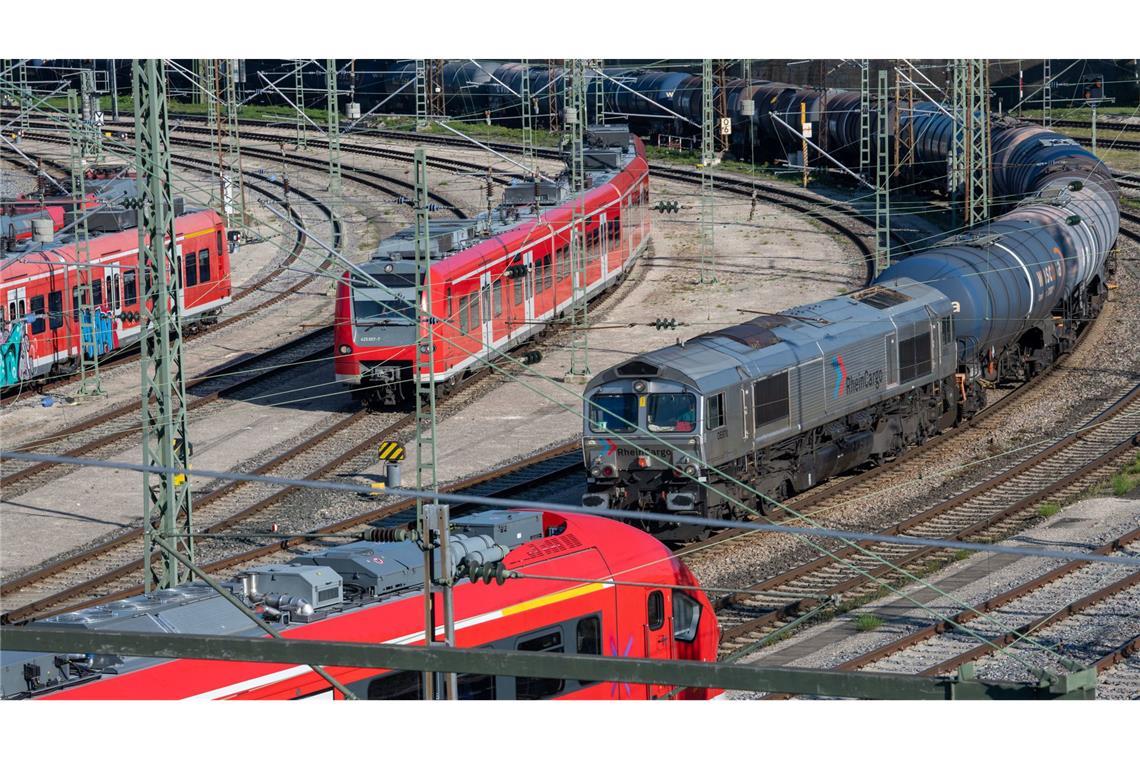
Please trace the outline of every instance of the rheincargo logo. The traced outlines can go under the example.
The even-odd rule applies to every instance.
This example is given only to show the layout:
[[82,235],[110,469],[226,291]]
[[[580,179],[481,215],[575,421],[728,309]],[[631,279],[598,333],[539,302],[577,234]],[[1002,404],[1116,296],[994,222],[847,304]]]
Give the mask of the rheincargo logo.
[[844,394],[847,375],[845,366],[841,355],[836,355],[833,360],[833,365],[836,372],[836,381],[834,397],[838,398]]
[[836,375],[836,381],[833,398],[837,399],[843,396],[883,386],[885,375],[884,369],[867,370],[853,376],[848,375],[842,355],[836,355],[833,359],[833,365]]

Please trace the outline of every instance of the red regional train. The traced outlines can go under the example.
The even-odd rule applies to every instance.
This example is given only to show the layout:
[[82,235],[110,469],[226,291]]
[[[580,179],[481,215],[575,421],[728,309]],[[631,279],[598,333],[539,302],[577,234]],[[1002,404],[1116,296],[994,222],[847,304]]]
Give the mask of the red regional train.
[[[658,541],[636,528],[601,517],[525,510],[495,510],[455,519],[449,550],[453,562],[456,645],[460,647],[709,661],[716,660],[719,634],[715,613],[690,571]],[[416,543],[359,541],[293,559],[290,564],[253,567],[225,584],[245,604],[275,626],[283,638],[423,645],[423,552]],[[73,655],[4,651],[2,698],[91,699],[340,699],[344,697],[308,667],[282,664]],[[199,582],[43,620],[32,626],[255,636],[264,635],[247,617],[207,586]],[[720,694],[718,690],[653,685],[547,678],[466,674],[457,675],[460,699],[704,699]],[[421,696],[421,673],[330,666],[327,671],[361,699],[415,699]],[[469,580],[472,567],[521,573],[499,585]]]
[[[138,264],[138,230],[131,228],[90,237],[86,255],[73,238],[62,238],[55,242],[33,242],[0,252],[0,306],[5,310],[0,321],[0,346],[4,362],[0,366],[0,388],[9,388],[39,377],[69,370],[78,360],[83,334],[99,355],[138,342],[140,330]],[[210,323],[231,299],[230,261],[225,227],[219,215],[208,209],[180,214],[176,220],[177,241],[181,249],[178,274],[182,313],[187,321]],[[80,309],[81,286],[90,280],[93,314]]]
[[[543,330],[549,323],[572,308],[574,287],[571,280],[570,227],[573,211],[583,200],[569,193],[569,178],[564,174],[557,180],[517,180],[505,189],[502,203],[492,212],[467,220],[431,220],[430,225],[430,276],[435,378],[446,394],[464,374],[482,360],[523,343]],[[356,271],[346,273],[338,286],[335,314],[335,377],[372,404],[389,405],[411,395],[416,341],[427,334],[415,324],[414,228],[382,241],[376,254]],[[584,199],[586,263],[583,283],[587,300],[617,283],[628,271],[649,241],[649,170],[642,143],[623,126],[593,126],[587,129],[583,163],[588,177]]]

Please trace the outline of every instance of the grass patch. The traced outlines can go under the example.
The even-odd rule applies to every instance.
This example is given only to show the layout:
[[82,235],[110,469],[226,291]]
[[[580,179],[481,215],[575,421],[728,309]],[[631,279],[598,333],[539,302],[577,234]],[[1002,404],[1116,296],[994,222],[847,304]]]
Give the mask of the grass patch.
[[859,615],[856,619],[855,623],[857,631],[864,632],[872,631],[880,627],[883,623],[882,619],[872,614],[865,613]]
[[953,561],[962,561],[968,558],[975,553],[970,550],[964,549],[960,549],[953,554]]
[[1036,511],[1038,516],[1044,518],[1050,517],[1058,513],[1061,509],[1061,505],[1055,502],[1045,502],[1038,507]]

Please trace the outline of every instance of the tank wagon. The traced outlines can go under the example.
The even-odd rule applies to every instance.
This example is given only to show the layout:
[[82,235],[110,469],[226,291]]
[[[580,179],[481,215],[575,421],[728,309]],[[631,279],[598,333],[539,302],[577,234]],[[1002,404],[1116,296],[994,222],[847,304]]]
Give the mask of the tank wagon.
[[[458,646],[616,656],[715,661],[719,638],[716,615],[689,570],[658,541],[631,526],[599,517],[527,511],[491,511],[455,520],[449,548]],[[286,638],[421,645],[424,639],[423,550],[413,541],[360,541],[297,557],[288,564],[253,567],[223,585]],[[343,696],[306,666],[197,660],[158,660],[139,657],[2,651],[3,699],[339,699]],[[64,628],[261,636],[262,630],[206,584],[198,582],[52,617],[30,625]],[[671,686],[458,674],[460,699],[643,699],[671,697]],[[421,673],[330,666],[327,671],[361,699],[420,699]],[[545,579],[509,578],[503,583],[481,583],[478,578],[503,578],[510,572],[539,574]],[[714,696],[716,690],[685,688],[675,698],[696,699]]]

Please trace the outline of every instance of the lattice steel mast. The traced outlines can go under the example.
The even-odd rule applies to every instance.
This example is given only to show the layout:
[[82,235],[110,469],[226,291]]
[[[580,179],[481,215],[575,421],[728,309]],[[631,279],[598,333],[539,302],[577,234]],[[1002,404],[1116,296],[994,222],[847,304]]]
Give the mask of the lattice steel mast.
[[75,221],[76,246],[79,260],[83,262],[80,269],[80,350],[79,355],[80,383],[75,395],[83,397],[99,396],[104,395],[101,385],[99,362],[100,349],[98,315],[94,301],[94,284],[92,275],[86,202],[85,173],[87,167],[89,142],[79,97],[75,90],[71,88],[67,94],[68,106],[69,164],[71,179],[71,197],[74,202],[72,211]]
[[871,162],[871,146],[870,123],[871,100],[870,89],[870,59],[861,59],[860,64],[860,127],[859,150],[859,176],[866,178]]
[[294,65],[292,78],[294,87],[294,102],[297,113],[295,140],[295,144],[298,149],[307,148],[307,139],[306,120],[304,115],[305,101],[305,92],[303,74],[303,70],[305,66],[305,59],[294,59]]
[[716,151],[714,127],[715,117],[713,105],[713,67],[711,59],[702,59],[702,106],[701,217],[700,224],[701,264],[699,272],[699,281],[703,283],[716,283],[715,259],[714,194],[715,189],[712,168],[715,162]]
[[426,129],[428,125],[428,100],[427,93],[428,85],[425,59],[415,59],[415,86],[416,130]]
[[[140,315],[142,335],[141,373],[143,465],[187,470],[189,466],[189,445],[182,359],[181,304],[176,281],[182,258],[177,246],[173,205],[165,69],[160,59],[134,60],[133,65],[138,202]],[[189,579],[189,571],[154,538],[158,535],[188,557],[193,558],[191,497],[188,478],[179,474],[143,474],[144,524],[145,537],[144,562],[146,591],[171,587]],[[151,554],[157,552],[160,560],[154,564]]]
[[888,110],[890,106],[888,95],[888,72],[881,69],[878,73],[877,133],[875,202],[876,244],[874,268],[876,276],[891,265],[890,204],[890,143]]
[[333,206],[334,212],[338,217],[342,184],[340,138],[337,81],[337,69],[335,59],[326,59],[326,116],[328,149],[329,191],[333,197]]
[[588,316],[586,278],[588,263],[585,242],[585,213],[584,124],[586,117],[585,68],[583,59],[571,59],[566,66],[564,121],[568,140],[569,162],[571,173],[571,191],[575,196],[572,213],[570,233],[570,269],[572,282],[570,376],[577,379],[589,377],[588,354]]
[[523,69],[521,84],[521,112],[522,144],[523,156],[522,163],[528,168],[532,177],[537,176],[537,164],[534,146],[533,127],[533,114],[529,62],[524,58],[521,62]]

